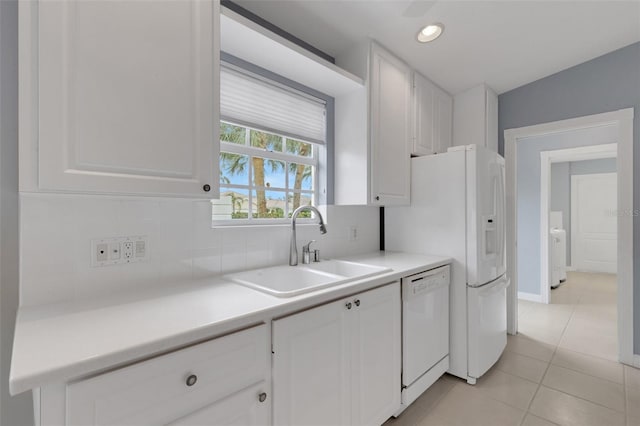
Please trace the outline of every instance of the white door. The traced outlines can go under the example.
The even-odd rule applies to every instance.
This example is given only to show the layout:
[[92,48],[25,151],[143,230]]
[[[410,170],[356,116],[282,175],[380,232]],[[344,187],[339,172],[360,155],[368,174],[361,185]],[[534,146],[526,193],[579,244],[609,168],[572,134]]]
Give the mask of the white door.
[[371,58],[370,99],[371,201],[375,205],[408,205],[410,198],[410,161],[411,139],[411,69],[403,62],[379,46],[373,44]]
[[467,283],[471,286],[480,286],[494,280],[504,274],[506,270],[506,262],[505,247],[506,243],[505,180],[505,168],[504,159],[496,153],[486,148],[478,146],[473,146],[467,152],[467,246],[468,250],[467,259]]
[[571,218],[572,266],[581,271],[616,273],[617,269],[617,173],[604,173],[602,174],[576,175],[571,176]]
[[400,408],[401,386],[401,315],[400,282],[396,283],[363,293],[353,297],[354,317],[352,332],[353,357],[352,366],[353,388],[352,387],[353,404],[352,425],[381,425]]
[[37,141],[31,142],[37,152],[38,187],[45,190],[150,195],[173,195],[206,198],[217,197],[218,180],[219,52],[219,0],[204,0],[142,2],[136,1],[81,1],[65,0],[32,2],[37,4],[37,22],[32,24],[33,47],[25,42],[23,48],[34,48],[34,79],[38,80],[37,96],[22,101],[34,103],[31,109],[38,122]]
[[325,305],[294,315],[273,321],[273,414],[274,424],[283,426],[292,425],[298,426],[309,425],[349,425],[351,421],[351,348],[352,342],[349,337],[354,311],[353,300],[344,300]]

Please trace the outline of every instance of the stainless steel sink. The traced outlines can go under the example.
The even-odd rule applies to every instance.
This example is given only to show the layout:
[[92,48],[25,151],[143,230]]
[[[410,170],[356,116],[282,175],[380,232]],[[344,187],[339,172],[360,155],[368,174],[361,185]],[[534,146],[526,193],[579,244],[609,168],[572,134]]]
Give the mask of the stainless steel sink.
[[245,271],[226,275],[225,277],[239,284],[247,286],[278,297],[291,297],[309,292],[359,279],[370,277],[390,271],[392,269],[362,263],[338,260],[328,260],[322,262],[297,266],[278,266]]

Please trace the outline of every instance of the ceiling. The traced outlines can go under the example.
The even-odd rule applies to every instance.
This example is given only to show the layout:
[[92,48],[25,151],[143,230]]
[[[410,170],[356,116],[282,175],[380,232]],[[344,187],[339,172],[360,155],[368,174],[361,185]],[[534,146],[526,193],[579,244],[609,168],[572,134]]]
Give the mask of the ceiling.
[[[640,1],[562,1],[535,1],[513,0],[494,1],[354,0],[233,0],[238,4],[305,41],[333,56],[338,56],[367,37],[374,38],[451,94],[455,94],[484,82],[498,92],[502,93],[625,46],[640,41]],[[420,28],[432,22],[441,22],[446,26],[443,35],[433,43],[421,44],[414,40]]]

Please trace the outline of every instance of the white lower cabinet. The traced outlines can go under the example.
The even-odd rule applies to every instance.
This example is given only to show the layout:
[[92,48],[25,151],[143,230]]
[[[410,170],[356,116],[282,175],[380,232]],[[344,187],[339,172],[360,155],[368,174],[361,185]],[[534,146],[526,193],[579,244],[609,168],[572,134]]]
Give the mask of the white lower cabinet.
[[[40,392],[40,412],[35,422],[44,425],[60,424],[84,426],[93,425],[249,425],[269,425],[271,418],[270,373],[268,328],[265,324],[232,334],[87,379],[60,387],[59,395],[48,392]],[[59,403],[57,409],[52,403],[53,399]]]
[[260,395],[266,395],[266,385],[264,381],[250,387],[242,390],[228,397],[213,403],[208,406],[175,421],[168,423],[169,425],[192,426],[214,425],[235,426],[262,425],[270,424],[270,414],[269,405],[264,400],[262,403]]
[[273,326],[273,355],[274,425],[380,425],[399,409],[401,389],[401,321],[400,284],[396,282],[391,284],[274,321]]

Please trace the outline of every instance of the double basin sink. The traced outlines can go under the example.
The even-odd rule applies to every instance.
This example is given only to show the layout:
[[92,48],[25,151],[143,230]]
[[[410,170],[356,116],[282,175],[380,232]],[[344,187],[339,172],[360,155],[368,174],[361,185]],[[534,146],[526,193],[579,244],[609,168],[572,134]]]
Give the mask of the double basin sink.
[[347,282],[372,277],[392,270],[388,268],[362,263],[340,260],[326,260],[320,262],[296,266],[278,266],[245,271],[226,275],[227,278],[239,284],[279,297],[291,297],[328,287],[343,284]]

